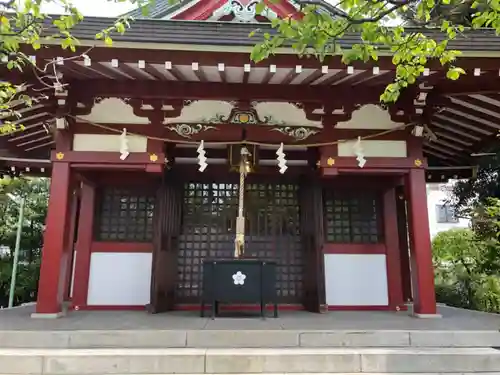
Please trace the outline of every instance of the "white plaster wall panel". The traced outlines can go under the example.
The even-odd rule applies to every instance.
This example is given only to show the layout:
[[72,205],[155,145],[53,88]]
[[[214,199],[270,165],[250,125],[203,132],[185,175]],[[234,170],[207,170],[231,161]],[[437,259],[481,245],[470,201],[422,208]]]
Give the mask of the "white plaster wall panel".
[[197,100],[188,105],[183,107],[179,116],[174,118],[165,118],[164,122],[165,124],[174,123],[203,123],[215,120],[221,117],[226,118],[230,116],[233,106],[230,102],[214,100]]
[[99,123],[124,124],[149,124],[149,119],[144,117],[139,117],[134,114],[131,106],[125,103],[121,99],[115,98],[107,98],[94,105],[90,114],[89,115],[79,116],[82,118],[92,122]]
[[374,104],[367,104],[354,111],[350,120],[345,122],[339,122],[336,126],[336,128],[345,129],[392,129],[404,125],[401,123],[397,123],[392,120],[389,112]]
[[322,128],[323,126],[321,121],[315,121],[307,119],[305,111],[291,103],[279,102],[257,102],[254,107],[260,118],[262,120],[267,118],[270,125],[297,126],[304,126]]
[[[407,148],[406,141],[370,140],[361,140],[361,146],[365,157],[407,157]],[[338,145],[338,157],[352,157],[356,156],[354,152],[354,146],[357,141],[350,141],[340,142]]]
[[[73,150],[76,151],[120,152],[120,143],[121,145],[120,135],[104,134],[75,134],[73,138]],[[139,136],[127,135],[129,152],[147,152],[147,138]]]
[[325,254],[325,272],[326,304],[333,306],[388,306],[388,283],[387,278],[386,255],[382,254]]
[[91,306],[142,306],[150,303],[150,291],[152,260],[152,253],[100,253],[96,252],[91,254],[89,282],[87,304]]

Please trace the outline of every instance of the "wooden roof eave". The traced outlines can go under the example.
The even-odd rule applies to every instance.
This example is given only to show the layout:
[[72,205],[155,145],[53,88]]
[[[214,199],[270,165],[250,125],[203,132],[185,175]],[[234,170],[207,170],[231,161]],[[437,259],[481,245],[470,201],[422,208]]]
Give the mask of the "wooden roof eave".
[[[273,34],[277,32],[268,23],[238,23],[215,21],[194,21],[147,19],[136,19],[125,33],[112,35],[115,46],[121,46],[127,44],[136,49],[138,43],[152,45],[161,45],[163,50],[168,45],[176,46],[169,49],[201,49],[194,46],[206,46],[204,48],[222,46],[245,47],[250,48],[263,39],[264,32]],[[493,29],[481,29],[479,30],[468,30],[449,43],[448,48],[462,51],[467,56],[500,56],[500,41]],[[72,34],[81,41],[81,45],[105,45],[95,40],[95,36],[103,29],[108,27],[114,22],[114,18],[96,17],[87,17],[72,29]],[[438,29],[427,28],[423,29],[413,28],[405,28],[409,31],[418,31],[439,41],[446,39],[444,34]],[[360,33],[348,33],[338,41],[345,49],[353,45],[360,42]],[[248,35],[258,27],[261,32],[252,37]],[[47,34],[57,31],[48,24]],[[290,48],[291,43],[284,46]]]

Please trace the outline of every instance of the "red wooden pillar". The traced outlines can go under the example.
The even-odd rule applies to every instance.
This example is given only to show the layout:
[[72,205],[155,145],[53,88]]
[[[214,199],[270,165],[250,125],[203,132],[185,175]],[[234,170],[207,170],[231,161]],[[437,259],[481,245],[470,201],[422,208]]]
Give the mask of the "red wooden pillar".
[[34,316],[57,317],[61,315],[63,311],[63,303],[66,277],[66,273],[69,272],[67,257],[69,256],[67,242],[69,234],[70,219],[71,187],[71,176],[69,163],[63,162],[55,162],[53,165],[50,189],[50,193],[44,238],[40,275],[38,290],[38,299]]
[[410,267],[410,259],[409,250],[407,221],[406,202],[406,197],[407,195],[404,186],[401,186],[396,189],[397,199],[397,204],[396,202],[397,210],[398,230],[401,265],[400,266],[401,270],[402,290],[404,302],[409,302],[413,300],[412,295],[412,291]]
[[82,183],[81,198],[81,206],[79,214],[78,231],[76,246],[75,271],[73,292],[72,305],[75,311],[87,305],[87,299],[90,267],[91,255],[91,249],[93,230],[94,211],[95,203],[95,187],[87,182]]
[[410,231],[410,238],[411,244],[410,248],[412,261],[412,280],[414,299],[414,313],[418,316],[424,317],[429,316],[436,315],[436,302],[435,295],[434,276],[428,215],[425,173],[425,169],[411,169],[406,180],[408,195],[408,216]]
[[404,305],[403,298],[401,272],[401,266],[398,229],[397,220],[397,212],[395,188],[391,187],[385,191],[383,198],[383,206],[385,238],[386,248],[386,261],[387,265],[389,306],[392,310],[397,310]]
[[74,244],[76,228],[75,228],[77,220],[78,210],[78,195],[77,191],[78,187],[74,182],[71,189],[70,204],[70,217],[69,232],[67,238],[67,245],[66,243],[68,253],[67,260],[67,269],[65,283],[64,300],[67,301],[71,300],[72,275],[74,260]]

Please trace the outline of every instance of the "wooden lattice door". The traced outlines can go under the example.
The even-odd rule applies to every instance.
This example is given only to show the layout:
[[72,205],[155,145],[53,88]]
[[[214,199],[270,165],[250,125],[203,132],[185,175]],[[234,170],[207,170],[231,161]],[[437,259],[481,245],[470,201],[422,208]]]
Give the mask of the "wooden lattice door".
[[[302,303],[303,285],[303,258],[300,231],[300,222],[297,184],[257,183],[249,182],[245,187],[246,238],[245,257],[272,260],[278,262],[277,277],[277,290],[281,303]],[[235,183],[217,183],[189,182],[184,185],[182,230],[179,240],[177,296],[176,300],[182,303],[191,303],[199,301],[202,284],[202,259],[217,259],[232,258],[234,253],[235,221],[237,214],[239,185]]]

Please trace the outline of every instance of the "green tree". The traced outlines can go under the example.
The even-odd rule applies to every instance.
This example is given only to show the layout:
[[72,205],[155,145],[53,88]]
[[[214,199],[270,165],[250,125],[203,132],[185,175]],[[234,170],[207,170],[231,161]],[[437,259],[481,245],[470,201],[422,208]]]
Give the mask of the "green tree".
[[[322,60],[329,55],[342,55],[342,61],[347,64],[354,60],[376,61],[381,50],[390,51],[393,57],[392,61],[396,68],[396,74],[394,82],[388,85],[381,95],[381,100],[385,102],[394,102],[405,88],[413,84],[423,73],[427,64],[432,60],[438,60],[447,70],[447,78],[455,80],[466,72],[455,64],[456,58],[460,55],[460,51],[448,49],[449,41],[454,39],[468,28],[454,16],[464,5],[464,1],[452,0],[342,0],[337,3],[337,7],[329,6],[329,12],[322,12],[319,8],[320,1],[316,0],[302,1],[304,17],[299,20],[290,18],[273,20],[273,25],[277,31],[276,35],[264,34],[265,40],[253,49],[252,58],[259,62],[274,53],[288,41],[299,55],[312,55]],[[476,0],[466,6],[472,10],[470,27],[476,29],[490,26],[500,32],[500,2]],[[424,27],[436,24],[446,36],[441,42],[422,34],[422,29],[408,29],[402,24],[394,27],[388,25],[397,21],[400,15],[408,12],[412,14],[412,23]],[[347,50],[341,47],[339,40],[348,32],[357,32],[360,36],[360,41]],[[440,12],[438,16],[433,15],[438,7],[446,7],[447,11]],[[260,3],[257,11],[263,11],[264,4]]]
[[25,197],[25,210],[20,247],[21,251],[20,255],[15,295],[15,304],[33,301],[36,297],[41,251],[43,240],[43,234],[49,191],[49,181],[45,178],[21,178],[13,179],[5,178],[0,180],[0,246],[7,246],[11,251],[5,255],[0,254],[0,306],[7,306],[12,270],[12,252],[15,246],[19,209],[18,201],[21,197]]
[[433,240],[432,246],[433,250],[433,260],[436,272],[436,291],[438,301],[455,306],[500,313],[500,199],[489,199],[486,204],[477,205],[474,209],[471,229],[454,229],[439,233]]
[[[320,11],[319,6],[325,7],[325,2],[318,0],[303,0],[301,10],[304,15],[299,21],[291,18],[272,20],[277,31],[275,35],[264,34],[265,41],[254,47],[251,57],[257,61],[267,58],[286,42],[290,42],[299,55],[313,55],[321,59],[331,55],[341,55],[346,64],[354,60],[377,60],[380,49],[391,51],[396,69],[395,81],[389,85],[381,95],[381,101],[390,102],[396,101],[403,89],[416,82],[430,60],[439,60],[447,69],[448,78],[457,79],[466,72],[453,64],[460,51],[448,50],[448,43],[469,26],[473,28],[490,27],[500,30],[500,2],[488,0],[382,0],[340,0],[336,6],[327,5],[329,12]],[[50,76],[54,81],[49,88],[58,88],[62,85],[54,74],[56,61],[49,62],[43,71],[33,65],[21,48],[24,44],[38,50],[46,39],[59,40],[61,48],[75,51],[78,41],[71,33],[72,28],[83,20],[83,16],[71,0],[0,0],[0,64],[10,69],[33,69],[37,74]],[[30,104],[34,99],[24,85],[14,84],[7,79],[0,83],[0,116],[19,116],[11,105],[19,99]],[[387,21],[397,21],[402,14],[411,14],[412,23],[421,26],[438,25],[446,35],[445,39],[439,42],[414,29],[405,29],[404,25],[393,27],[387,26]],[[96,34],[96,38],[111,45],[113,32],[124,33],[132,20],[121,16],[109,27]],[[42,12],[43,5],[56,2],[64,7],[66,14],[59,17],[51,18]],[[338,42],[348,32],[358,32],[362,40],[348,49],[343,49]],[[142,7],[146,13],[149,5],[155,0],[105,0],[116,2],[129,2]],[[455,16],[465,8],[470,9],[470,22],[465,24]],[[22,125],[18,127],[5,121],[1,128],[3,133],[22,130]],[[262,0],[256,8],[261,13],[266,3]],[[49,26],[57,31],[48,33]],[[446,9],[441,11],[436,16],[436,9]],[[276,2],[284,0],[265,0]]]
[[[23,51],[23,46],[29,46],[35,50],[39,50],[44,42],[58,40],[61,48],[75,51],[79,41],[71,34],[72,28],[83,20],[83,16],[71,0],[0,0],[0,69],[21,70],[30,69],[39,77],[39,81],[44,84],[46,89],[60,89],[64,84],[59,81],[55,69],[56,61],[49,61],[43,69],[35,65]],[[0,123],[0,135],[24,130],[23,124],[17,124],[11,119],[22,117],[13,107],[20,101],[30,105],[40,98],[30,92],[25,84],[17,82],[13,82],[7,78],[0,81],[0,118],[11,118]],[[96,34],[96,39],[102,40],[108,45],[112,45],[111,32],[124,33],[129,25],[130,18],[124,16],[119,18],[107,28]],[[59,4],[65,13],[58,17],[51,17],[43,12],[44,6],[50,4]],[[129,2],[141,7],[147,12],[148,6],[153,0],[102,0],[115,3]]]
[[[479,10],[485,11],[484,3],[479,4],[477,9],[473,8],[474,0],[450,0],[447,4],[444,2],[438,2],[430,12],[430,20],[425,22],[426,25],[435,26],[439,26],[441,21],[445,18],[452,20],[453,24],[466,26],[467,27],[473,27],[473,22],[474,15]],[[420,26],[422,23],[418,16],[418,10],[417,3],[409,5],[406,9],[401,9],[400,14],[406,25],[411,26]]]
[[458,307],[472,308],[471,309],[477,308],[476,297],[476,291],[481,283],[480,262],[482,248],[482,244],[476,240],[473,230],[468,229],[452,229],[437,234],[432,243],[433,255],[433,261],[435,269],[437,300]]
[[14,249],[18,221],[19,209],[19,204],[15,202],[25,196],[25,202],[24,219],[22,231],[21,247],[24,251],[24,260],[30,263],[37,259],[41,250],[44,225],[47,208],[48,196],[49,180],[45,178],[26,178],[8,179],[0,180],[0,186],[6,186],[7,188],[0,192],[1,197],[0,202],[0,244],[8,247]]
[[[453,192],[455,198],[454,203],[456,211],[459,215],[472,217],[474,209],[483,205],[488,205],[489,198],[500,198],[500,181],[499,177],[500,167],[498,161],[498,157],[492,153],[493,155],[483,156],[477,159],[478,165],[477,174],[472,178],[465,180],[458,181],[454,187]],[[499,147],[497,145],[493,147]]]
[[488,274],[496,274],[500,275],[500,199],[496,198],[487,198],[484,203],[477,204],[472,211],[472,227],[477,239],[482,243],[484,247],[481,258],[481,272]]

